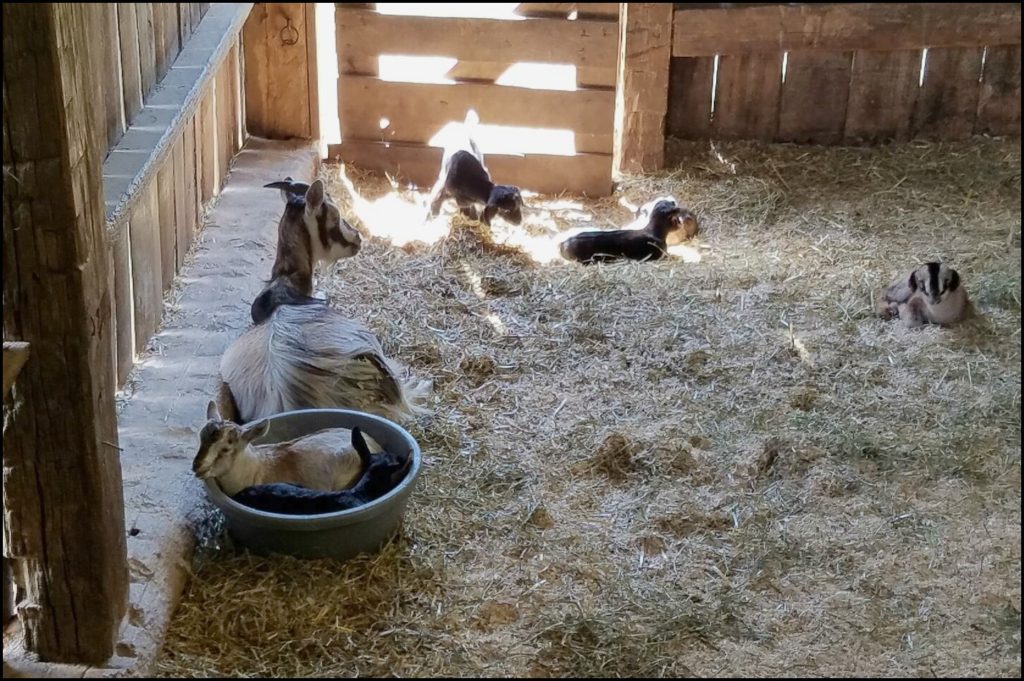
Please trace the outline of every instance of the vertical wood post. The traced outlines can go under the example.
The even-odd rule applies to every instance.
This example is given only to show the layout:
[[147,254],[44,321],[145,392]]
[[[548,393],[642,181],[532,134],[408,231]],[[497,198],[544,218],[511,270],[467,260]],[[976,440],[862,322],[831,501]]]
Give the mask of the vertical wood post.
[[673,3],[620,3],[619,24],[620,32],[616,99],[613,165],[615,173],[633,173],[656,171],[664,165],[665,122],[667,109],[672,43]]
[[315,139],[319,137],[319,116],[314,3],[256,3],[243,28],[242,39],[244,70],[244,100],[247,131],[251,134],[272,139]]
[[22,371],[14,387],[14,403],[4,431],[4,552],[12,559],[27,597],[18,607],[27,647],[44,661],[98,663],[110,657],[127,601],[128,581],[123,500],[114,401],[111,309],[101,172],[106,133],[100,89],[101,57],[94,28],[100,25],[101,4],[5,3],[3,7],[4,78],[3,321],[4,336],[30,342],[33,358]]

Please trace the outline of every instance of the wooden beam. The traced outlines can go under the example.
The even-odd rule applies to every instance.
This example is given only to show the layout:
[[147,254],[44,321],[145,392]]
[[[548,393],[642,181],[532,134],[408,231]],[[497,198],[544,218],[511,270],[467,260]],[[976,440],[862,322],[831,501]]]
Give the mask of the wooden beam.
[[311,34],[313,7],[307,3],[257,3],[244,26],[242,36],[245,70],[246,128],[252,134],[272,139],[314,139],[318,133],[318,109],[316,88],[315,37]]
[[1019,45],[1021,41],[1021,3],[835,3],[829,4],[780,5],[718,9],[695,9],[675,13],[673,36],[673,57],[807,50],[842,51],[867,50],[897,50],[942,47],[966,47],[1006,45]]
[[673,9],[670,3],[620,3],[620,33],[618,49],[618,83],[616,93],[614,155],[614,167],[616,172],[640,173],[658,170],[664,165],[665,126],[670,78]]
[[3,258],[4,334],[30,343],[36,360],[27,364],[18,378],[17,390],[23,406],[8,414],[4,435],[4,552],[14,560],[26,596],[18,611],[28,648],[43,661],[98,663],[110,657],[127,602],[128,582],[123,498],[114,399],[111,304],[101,173],[106,134],[100,85],[102,77],[93,67],[98,42],[88,29],[98,22],[99,4],[4,3],[3,8],[4,168],[12,181],[4,181]]

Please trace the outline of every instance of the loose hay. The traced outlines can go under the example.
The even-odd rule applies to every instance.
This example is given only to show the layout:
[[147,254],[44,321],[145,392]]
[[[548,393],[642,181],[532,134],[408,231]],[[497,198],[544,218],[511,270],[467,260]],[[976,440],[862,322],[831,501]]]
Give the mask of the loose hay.
[[[384,238],[368,238],[363,255],[337,264],[328,286],[334,305],[371,325],[391,355],[435,382],[435,417],[411,429],[424,448],[424,474],[400,537],[379,555],[342,564],[202,553],[158,667],[166,675],[316,676],[705,675],[1020,675],[1020,143],[979,138],[969,143],[854,149],[672,143],[676,171],[624,181],[619,196],[598,201],[532,198],[522,230],[497,222],[492,230],[455,218],[393,248]],[[629,221],[631,207],[659,194],[672,194],[698,212],[703,233],[671,261],[586,268],[550,262],[552,235],[591,224],[610,226]],[[960,328],[909,331],[871,316],[873,294],[903,268],[932,257],[954,262],[984,319]],[[415,227],[386,217],[419,215],[423,196],[346,167],[356,198],[339,185],[336,166],[326,171],[341,206],[396,206],[394,213],[361,212],[360,229],[393,235]],[[589,474],[595,460],[613,475]]]

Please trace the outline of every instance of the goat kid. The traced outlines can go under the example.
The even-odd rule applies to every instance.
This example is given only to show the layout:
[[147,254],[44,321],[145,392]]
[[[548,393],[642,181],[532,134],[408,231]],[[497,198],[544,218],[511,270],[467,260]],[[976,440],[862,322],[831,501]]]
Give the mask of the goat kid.
[[657,260],[663,257],[668,245],[667,240],[678,235],[693,236],[699,229],[696,217],[687,209],[679,206],[673,199],[661,199],[650,210],[647,225],[642,229],[627,229],[585,232],[568,238],[559,245],[559,250],[563,258],[585,264],[612,262],[625,259],[637,261]]
[[876,302],[876,312],[882,317],[887,319],[898,316],[908,328],[913,328],[928,324],[946,326],[962,321],[972,313],[973,308],[957,271],[941,262],[926,262],[908,274],[897,276]]
[[[478,116],[472,108],[467,114],[464,124],[465,139],[460,143],[451,143],[446,145],[440,172],[429,198],[429,217],[434,219],[439,213],[443,202],[448,198],[454,198],[462,213],[471,219],[479,219],[488,227],[496,214],[515,226],[521,224],[523,201],[519,188],[511,185],[497,185],[492,180],[474,138],[475,125],[480,121]],[[478,216],[476,204],[484,204],[483,214]]]
[[330,265],[339,260],[357,255],[361,247],[361,236],[342,216],[338,208],[326,193],[323,182],[319,179],[310,184],[295,181],[288,177],[281,181],[269,183],[264,187],[279,189],[285,202],[285,210],[279,222],[277,250],[270,281],[251,306],[251,316],[255,325],[263,322],[277,306],[285,304],[294,305],[323,304],[324,300],[313,296],[313,271],[317,264]]
[[233,496],[234,500],[249,507],[266,512],[294,515],[317,515],[357,508],[383,496],[395,488],[407,475],[412,458],[384,451],[372,455],[359,428],[352,428],[352,445],[359,454],[362,468],[362,475],[351,489],[332,492],[317,491],[300,485],[284,483],[260,484],[247,487]]
[[192,465],[193,472],[200,479],[214,479],[228,496],[232,496],[249,486],[275,482],[289,482],[324,491],[342,490],[350,486],[364,474],[365,470],[363,453],[349,446],[350,430],[340,428],[329,428],[281,443],[256,445],[252,442],[268,433],[269,423],[266,419],[244,427],[223,419],[215,403],[211,401],[207,409],[207,422],[200,432],[200,446]]

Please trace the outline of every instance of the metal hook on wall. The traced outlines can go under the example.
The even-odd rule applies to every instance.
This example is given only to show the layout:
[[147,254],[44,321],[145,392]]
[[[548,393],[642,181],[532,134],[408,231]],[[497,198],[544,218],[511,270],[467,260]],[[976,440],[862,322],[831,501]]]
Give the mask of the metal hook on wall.
[[[280,37],[283,45],[287,45],[288,46],[297,44],[299,38],[299,34],[296,28],[292,26],[290,17],[286,17],[286,26],[280,31]],[[285,35],[289,32],[290,30],[290,35]]]

